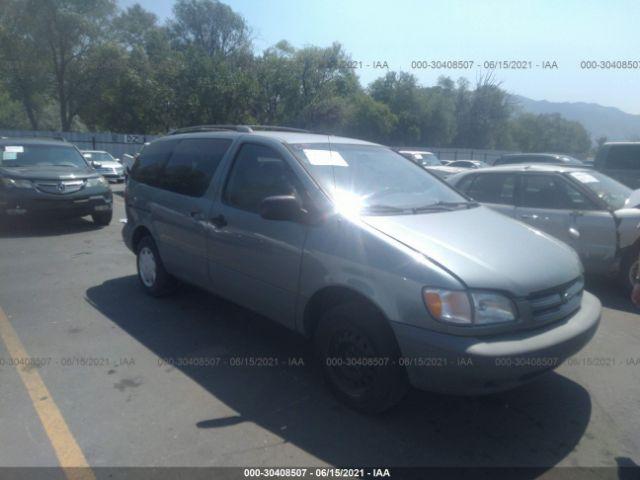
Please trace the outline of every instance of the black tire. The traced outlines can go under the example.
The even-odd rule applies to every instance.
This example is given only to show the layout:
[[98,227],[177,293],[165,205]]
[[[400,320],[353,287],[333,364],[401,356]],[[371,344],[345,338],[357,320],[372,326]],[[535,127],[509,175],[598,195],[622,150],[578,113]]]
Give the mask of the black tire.
[[106,226],[110,224],[112,220],[113,214],[113,210],[98,212],[91,214],[92,219],[95,224],[101,226]]
[[[137,246],[136,257],[136,263],[138,275],[138,279],[144,291],[151,296],[156,297],[160,297],[168,295],[174,292],[177,286],[177,282],[175,278],[168,273],[165,269],[154,241],[150,236],[146,236],[139,241]],[[151,276],[150,266],[145,262],[152,261],[154,273]]]
[[[392,407],[400,401],[408,390],[408,381],[405,369],[398,364],[400,353],[394,334],[387,322],[376,309],[363,302],[351,302],[337,305],[329,309],[322,317],[315,334],[315,344],[317,360],[323,376],[330,389],[339,399],[352,408],[365,413],[373,414],[382,412]],[[364,360],[364,365],[357,360]]]
[[619,282],[625,291],[625,293],[630,293],[633,287],[634,282],[631,280],[637,275],[638,265],[639,267],[638,258],[639,253],[637,249],[633,249],[625,254],[621,260],[619,276],[618,277]]

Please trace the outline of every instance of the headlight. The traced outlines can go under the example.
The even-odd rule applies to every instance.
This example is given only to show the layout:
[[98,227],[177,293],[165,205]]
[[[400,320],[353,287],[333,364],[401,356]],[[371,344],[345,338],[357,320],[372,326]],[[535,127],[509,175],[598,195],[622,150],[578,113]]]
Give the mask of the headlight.
[[463,291],[453,291],[438,289],[423,289],[423,296],[425,303],[431,315],[438,320],[449,323],[462,324],[472,324],[472,309],[467,292]]
[[461,325],[484,325],[514,321],[516,317],[515,309],[511,300],[500,294],[489,292],[472,292],[425,288],[423,292],[423,298],[428,310],[435,319],[443,322]]
[[29,189],[34,187],[31,181],[26,179],[22,179],[2,178],[1,180],[3,185],[7,188],[16,188]]
[[109,184],[107,180],[104,177],[100,176],[101,177],[91,178],[87,179],[86,186],[87,187],[96,187],[100,186],[107,187]]
[[474,308],[474,324],[481,324],[500,323],[513,321],[516,317],[515,313],[515,309],[510,299],[500,294],[484,292],[472,292],[471,296],[473,300]]

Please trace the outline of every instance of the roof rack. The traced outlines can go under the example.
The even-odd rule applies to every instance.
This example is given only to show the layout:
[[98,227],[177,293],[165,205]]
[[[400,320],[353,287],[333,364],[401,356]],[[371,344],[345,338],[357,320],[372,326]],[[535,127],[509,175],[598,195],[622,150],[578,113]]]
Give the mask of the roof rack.
[[306,133],[310,133],[310,130],[296,128],[279,126],[265,125],[248,125],[248,127],[253,130],[277,131],[289,132]]
[[173,135],[187,133],[191,133],[213,131],[234,131],[247,133],[251,133],[257,130],[291,132],[308,133],[310,131],[296,128],[264,125],[232,125],[220,124],[218,125],[200,125],[176,129],[169,132],[169,135]]

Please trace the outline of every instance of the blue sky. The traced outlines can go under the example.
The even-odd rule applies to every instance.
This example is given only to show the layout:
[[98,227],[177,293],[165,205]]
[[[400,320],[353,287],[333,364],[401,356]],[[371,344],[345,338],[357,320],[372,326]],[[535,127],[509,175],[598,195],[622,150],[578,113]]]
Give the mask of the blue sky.
[[[617,107],[626,112],[640,114],[640,69],[595,71],[580,69],[581,60],[640,60],[640,37],[637,23],[640,16],[640,2],[633,0],[510,0],[396,0],[390,1],[356,0],[226,0],[227,4],[246,19],[253,32],[255,49],[259,52],[284,38],[297,47],[308,45],[327,46],[337,40],[353,58],[367,64],[377,61],[386,61],[391,69],[413,72],[424,86],[434,84],[439,75],[464,76],[473,82],[482,70],[457,71],[445,70],[411,70],[412,60],[471,60],[477,63],[492,60],[529,60],[535,65],[545,61],[557,61],[558,70],[496,71],[496,77],[508,91],[538,100],[588,102]],[[162,21],[171,16],[173,0],[137,0],[142,6],[158,15]],[[380,69],[365,68],[356,70],[364,86],[384,73]],[[132,5],[136,0],[118,0],[121,6]]]

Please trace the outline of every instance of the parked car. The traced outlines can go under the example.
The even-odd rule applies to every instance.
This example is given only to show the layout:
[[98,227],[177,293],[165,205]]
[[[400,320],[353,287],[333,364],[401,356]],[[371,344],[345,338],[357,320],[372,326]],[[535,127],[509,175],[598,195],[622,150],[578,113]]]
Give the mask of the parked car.
[[107,181],[91,167],[76,147],[66,142],[54,140],[9,138],[0,140],[0,215],[16,216],[39,215],[45,216],[76,217],[90,215],[97,225],[108,225],[112,218],[112,194]]
[[111,154],[105,151],[89,150],[83,150],[82,153],[85,158],[93,165],[95,169],[109,181],[120,183],[124,181],[126,173],[125,168],[118,159],[114,158]]
[[424,168],[434,166],[442,166],[443,164],[441,160],[437,156],[431,152],[427,151],[415,150],[399,150],[398,153],[406,158],[411,160]]
[[136,156],[128,154],[123,154],[121,161],[122,164],[124,168],[124,172],[126,178],[127,177],[132,168],[136,158]]
[[582,267],[576,253],[564,244],[467,199],[452,188],[386,147],[364,141],[295,131],[226,126],[202,128],[202,133],[177,133],[154,141],[144,148],[131,173],[126,190],[127,222],[122,230],[125,243],[135,254],[140,286],[153,297],[172,293],[177,281],[192,283],[251,309],[313,339],[322,372],[330,388],[350,406],[370,413],[383,410],[398,402],[410,384],[424,389],[453,393],[476,394],[513,388],[553,368],[588,342],[597,328],[601,310],[599,301],[583,289]]
[[640,142],[607,142],[599,148],[594,163],[594,168],[599,171],[616,179],[634,190],[640,188]]
[[512,164],[535,163],[555,164],[581,167],[585,165],[579,160],[568,155],[548,153],[522,153],[520,154],[505,154],[494,161],[493,166],[496,166]]
[[449,166],[449,162],[445,163],[441,161],[438,157],[431,152],[426,151],[408,150],[399,150],[398,153],[406,158],[410,159],[415,163],[443,179],[451,175],[458,173],[462,170],[458,168],[453,168]]
[[637,227],[640,222],[640,209],[636,208],[640,202],[632,198],[632,190],[602,173],[588,169],[553,165],[515,165],[483,169],[458,175],[449,179],[450,183],[471,198],[513,218],[520,220],[563,241],[575,249],[582,261],[587,272],[618,275],[625,286],[630,285],[638,268],[637,259],[640,252],[640,232]]
[[466,169],[472,169],[483,168],[488,167],[488,164],[482,161],[474,160],[454,160],[447,164],[448,167],[452,167]]

